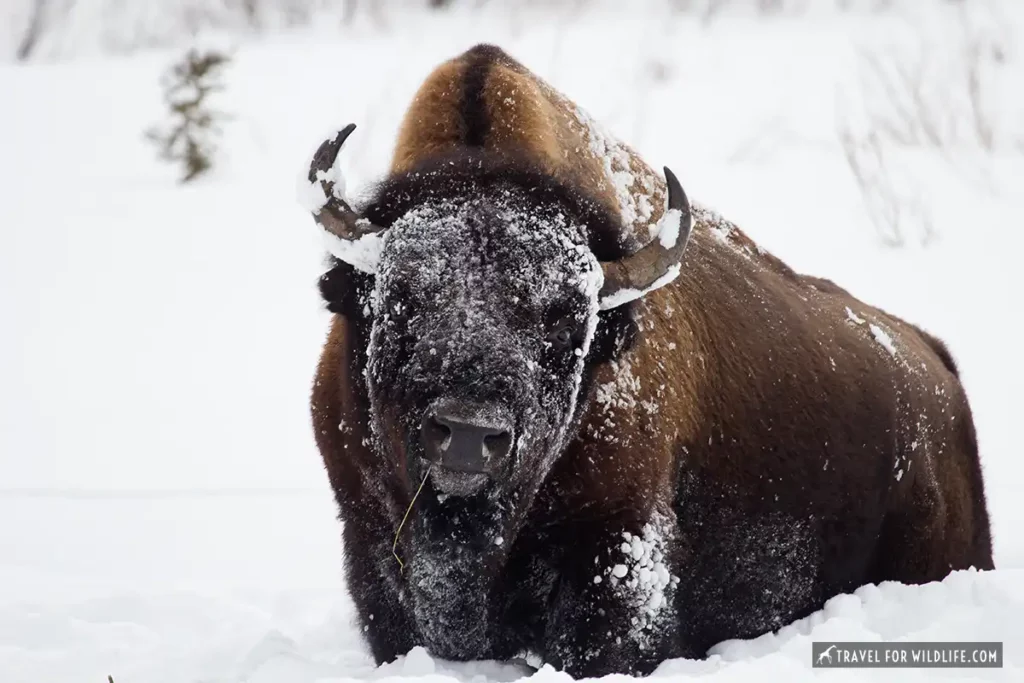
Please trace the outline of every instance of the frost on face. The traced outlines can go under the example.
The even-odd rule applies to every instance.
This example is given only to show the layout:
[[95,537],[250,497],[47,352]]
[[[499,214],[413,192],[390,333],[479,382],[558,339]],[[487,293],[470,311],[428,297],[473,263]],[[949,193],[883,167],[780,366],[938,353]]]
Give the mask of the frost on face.
[[[586,241],[586,229],[555,203],[540,205],[527,190],[497,183],[480,192],[475,186],[440,196],[428,196],[392,221],[382,246],[370,304],[371,322],[366,371],[373,423],[386,457],[408,465],[410,482],[427,481],[409,523],[406,580],[418,628],[433,652],[485,651],[487,634],[475,629],[486,620],[488,576],[515,543],[521,519],[548,472],[575,433],[582,378],[596,328],[602,272]],[[489,465],[487,484],[473,495],[442,496],[433,472],[427,478],[419,435],[424,414],[440,401],[500,412],[514,431],[511,450]],[[571,330],[568,341],[557,332]]]
[[[451,326],[436,329],[444,319],[418,320],[416,338],[430,343],[428,353],[448,368],[458,364],[457,354],[490,349],[489,340],[532,337],[532,348],[509,349],[520,373],[532,378],[545,371],[541,350],[549,346],[543,311],[557,309],[569,300],[579,332],[571,351],[574,357],[566,416],[574,412],[584,364],[597,326],[597,294],[604,282],[600,265],[583,241],[581,231],[561,212],[541,217],[525,208],[518,193],[511,190],[482,202],[439,201],[422,205],[395,222],[377,258],[379,269],[374,299],[391,302],[376,318],[372,340],[386,334],[392,319],[404,317],[392,310],[405,304],[393,295],[397,289],[407,294],[414,311],[443,306]],[[513,329],[513,321],[532,317],[530,329]]]

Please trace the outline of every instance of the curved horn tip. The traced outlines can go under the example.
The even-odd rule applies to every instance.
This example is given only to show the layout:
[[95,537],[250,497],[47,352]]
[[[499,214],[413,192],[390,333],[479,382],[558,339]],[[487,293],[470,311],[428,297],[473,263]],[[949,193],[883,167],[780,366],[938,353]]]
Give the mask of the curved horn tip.
[[356,128],[356,124],[350,122],[332,138],[325,139],[320,145],[315,153],[311,163],[308,178],[310,182],[316,181],[318,171],[326,172],[332,167],[346,140]]
[[356,128],[356,123],[349,123],[342,129],[338,133],[335,138],[335,143],[339,145],[339,148]]
[[668,205],[670,209],[677,209],[685,213],[689,213],[689,200],[678,179],[668,166],[663,167],[668,189]]

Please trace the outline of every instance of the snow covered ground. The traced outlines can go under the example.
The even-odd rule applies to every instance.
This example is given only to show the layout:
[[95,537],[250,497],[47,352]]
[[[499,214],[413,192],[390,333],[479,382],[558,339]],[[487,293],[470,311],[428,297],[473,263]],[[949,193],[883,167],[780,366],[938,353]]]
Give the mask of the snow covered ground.
[[[726,15],[707,25],[686,14],[628,15],[611,11],[460,11],[445,16],[410,13],[340,31],[307,30],[240,44],[221,106],[236,118],[227,127],[224,159],[214,175],[191,186],[179,187],[141,133],[163,118],[159,76],[178,50],[0,67],[0,504],[0,683],[75,681],[287,683],[375,678],[505,682],[528,673],[511,665],[437,663],[421,652],[376,670],[360,643],[342,581],[338,523],[310,431],[306,398],[327,319],[314,290],[323,255],[312,222],[295,201],[296,178],[325,131],[352,120],[360,125],[346,150],[350,179],[359,184],[383,173],[399,119],[414,89],[433,65],[478,41],[497,42],[566,92],[657,164],[671,164],[692,197],[719,210],[796,268],[832,278],[866,300],[909,318],[949,341],[974,407],[993,518],[997,571],[963,572],[935,585],[867,587],[832,601],[822,613],[754,641],[723,644],[709,661],[668,661],[654,677],[781,681],[812,680],[811,640],[1002,640],[1007,663],[1003,670],[844,670],[820,674],[834,680],[908,681],[947,677],[1016,682],[1024,678],[1024,470],[1018,437],[1024,369],[1019,353],[1024,273],[1018,263],[1024,240],[1024,110],[1021,6],[979,2],[1002,13],[828,14],[767,20]],[[908,106],[894,108],[859,49],[913,74],[943,145],[886,143],[884,158],[855,147],[864,164],[884,159],[887,176],[901,189],[903,247],[886,246],[869,219],[839,141],[844,129],[863,142],[873,123],[906,124]],[[964,74],[970,71],[970,44],[1002,48],[983,78],[982,119],[994,132],[990,151],[971,141],[975,124]]]

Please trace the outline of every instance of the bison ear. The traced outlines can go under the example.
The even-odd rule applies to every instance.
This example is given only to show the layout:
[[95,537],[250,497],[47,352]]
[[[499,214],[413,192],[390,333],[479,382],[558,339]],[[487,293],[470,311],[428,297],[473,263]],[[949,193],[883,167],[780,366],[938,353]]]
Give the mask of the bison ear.
[[320,277],[318,283],[319,292],[328,310],[333,313],[340,314],[346,314],[348,305],[354,286],[352,279],[354,268],[345,262],[337,262],[334,266]]
[[668,189],[667,209],[657,225],[655,236],[648,244],[634,254],[626,256],[616,261],[603,262],[604,282],[599,294],[599,306],[601,310],[607,310],[635,300],[673,281],[681,272],[681,262],[692,227],[693,221],[689,201],[678,180],[671,170],[665,166],[664,170]]
[[367,305],[374,287],[374,276],[360,271],[350,264],[342,261],[335,261],[332,267],[319,278],[318,285],[319,292],[328,310],[333,313],[342,315],[351,320],[361,320],[367,317],[369,309]]
[[355,130],[355,124],[349,124],[332,138],[323,141],[315,153],[301,190],[302,203],[312,214],[316,222],[322,229],[328,251],[336,258],[350,264],[360,271],[371,274],[375,273],[379,259],[384,228],[375,225],[352,209],[346,198],[344,177],[338,162],[339,153],[350,134]]

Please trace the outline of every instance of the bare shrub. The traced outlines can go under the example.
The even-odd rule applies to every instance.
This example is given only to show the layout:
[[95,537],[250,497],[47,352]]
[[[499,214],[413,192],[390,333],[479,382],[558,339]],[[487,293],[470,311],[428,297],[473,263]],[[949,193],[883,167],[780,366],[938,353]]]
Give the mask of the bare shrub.
[[997,20],[986,27],[983,13],[968,14],[962,6],[958,17],[951,13],[952,35],[924,37],[901,46],[858,51],[861,79],[856,89],[859,111],[846,99],[838,109],[836,135],[849,170],[857,186],[866,211],[884,243],[894,246],[905,244],[916,223],[923,243],[930,243],[936,236],[921,186],[922,177],[908,169],[907,158],[919,160],[925,153],[971,183],[981,179],[984,190],[992,189],[984,180],[989,177],[988,164],[996,153],[1024,151],[1020,127],[1021,116],[999,118],[996,114],[1007,112],[992,101],[1001,94],[1000,78],[1009,58],[1006,47],[1011,42]]
[[882,244],[891,247],[905,247],[913,231],[919,233],[921,245],[931,242],[935,236],[931,217],[913,181],[897,183],[895,178],[899,170],[899,157],[892,152],[897,149],[943,148],[946,108],[935,106],[925,93],[922,62],[906,62],[873,54],[861,55],[861,62],[874,89],[862,88],[860,92],[862,111],[856,111],[846,98],[841,99],[837,112],[836,135],[847,166],[859,194],[862,205]]
[[854,179],[866,212],[884,245],[891,247],[901,247],[907,244],[911,227],[916,225],[919,243],[926,246],[936,238],[933,221],[919,193],[913,188],[897,182],[890,167],[882,138],[878,131],[870,131],[866,135],[856,136],[850,128],[841,125],[838,134],[844,157]]
[[930,61],[926,50],[922,50],[915,54],[906,55],[861,51],[861,60],[864,65],[868,81],[880,91],[881,99],[889,111],[875,117],[875,121],[889,140],[905,145],[929,145],[941,147],[948,135],[949,103],[941,93],[936,95],[927,91],[929,80],[927,71]]
[[34,0],[28,26],[19,44],[16,55],[18,60],[23,61],[29,58],[34,51],[40,39],[44,29],[46,12],[48,5],[48,0]]

